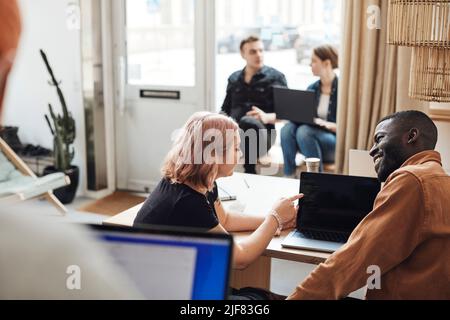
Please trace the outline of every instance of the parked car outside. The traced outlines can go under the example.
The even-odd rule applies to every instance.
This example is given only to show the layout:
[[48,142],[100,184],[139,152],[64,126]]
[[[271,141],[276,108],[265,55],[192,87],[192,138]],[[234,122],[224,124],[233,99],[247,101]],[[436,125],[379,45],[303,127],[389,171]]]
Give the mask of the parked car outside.
[[327,28],[323,27],[317,28],[318,27],[308,29],[304,28],[300,28],[299,36],[295,42],[296,56],[297,63],[301,64],[305,59],[310,60],[312,55],[312,50],[316,47],[321,45],[328,44],[335,46],[339,50],[340,46],[339,37],[337,31],[340,29],[330,26]]
[[251,35],[258,36],[263,42],[265,50],[269,51],[295,48],[294,46],[299,37],[297,27],[293,26],[264,26],[266,27],[248,28],[235,32],[231,32],[220,38],[217,42],[218,53],[234,53],[239,52],[239,47],[241,40]]

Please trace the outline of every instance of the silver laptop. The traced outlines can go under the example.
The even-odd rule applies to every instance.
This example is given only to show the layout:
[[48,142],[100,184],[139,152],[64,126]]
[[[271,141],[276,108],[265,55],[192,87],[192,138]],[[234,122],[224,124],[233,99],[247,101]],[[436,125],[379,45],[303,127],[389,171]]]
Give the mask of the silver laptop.
[[290,89],[283,87],[273,86],[274,98],[274,109],[278,119],[287,120],[297,123],[314,125],[314,118],[316,117],[317,107],[315,100],[315,95],[314,91],[307,91]]
[[380,183],[376,178],[302,172],[300,179],[300,192],[306,195],[300,200],[296,229],[287,236],[282,243],[283,247],[313,250],[327,252],[333,252],[339,249],[347,240],[354,229],[372,209],[374,201],[380,189]]

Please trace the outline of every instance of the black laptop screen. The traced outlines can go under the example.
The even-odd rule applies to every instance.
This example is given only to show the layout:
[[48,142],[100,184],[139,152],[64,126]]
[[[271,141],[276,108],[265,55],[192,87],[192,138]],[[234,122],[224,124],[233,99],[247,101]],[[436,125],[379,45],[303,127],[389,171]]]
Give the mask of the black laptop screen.
[[374,201],[380,189],[380,184],[378,180],[374,178],[359,177],[338,175],[314,173],[302,173],[300,180],[300,192],[305,194],[304,198],[300,200],[297,222],[297,229],[302,230],[310,229],[317,230],[343,232],[350,234],[363,218],[372,210]]

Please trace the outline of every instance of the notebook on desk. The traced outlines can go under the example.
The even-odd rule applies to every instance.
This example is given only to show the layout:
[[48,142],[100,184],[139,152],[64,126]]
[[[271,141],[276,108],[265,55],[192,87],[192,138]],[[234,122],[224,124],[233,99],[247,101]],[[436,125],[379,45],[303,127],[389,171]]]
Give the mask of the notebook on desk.
[[219,234],[154,227],[137,228],[90,225],[90,230],[134,284],[147,299],[154,300],[222,300],[227,298],[228,294],[232,252],[232,236],[225,234]]
[[300,181],[300,192],[305,195],[299,202],[299,207],[296,230],[290,233],[282,242],[283,247],[313,250],[327,252],[334,252],[344,244],[354,229],[372,209],[374,201],[380,189],[380,182],[375,178],[301,172]]

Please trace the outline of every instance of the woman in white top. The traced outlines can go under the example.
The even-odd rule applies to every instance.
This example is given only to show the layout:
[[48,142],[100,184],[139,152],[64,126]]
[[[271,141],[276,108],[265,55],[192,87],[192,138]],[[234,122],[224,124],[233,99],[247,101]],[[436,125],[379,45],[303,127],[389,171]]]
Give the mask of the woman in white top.
[[336,134],[337,95],[338,89],[338,78],[334,71],[338,66],[338,54],[336,49],[328,44],[314,48],[311,63],[312,73],[316,76],[320,76],[320,80],[310,85],[307,89],[315,92],[315,98],[317,105],[317,116],[315,119],[316,126],[289,122],[281,129],[281,144],[283,152],[284,164],[284,176],[294,176],[296,168],[295,158],[298,150],[307,158],[318,158],[321,160],[320,165],[320,171],[323,171],[323,163],[333,163],[335,156]]

